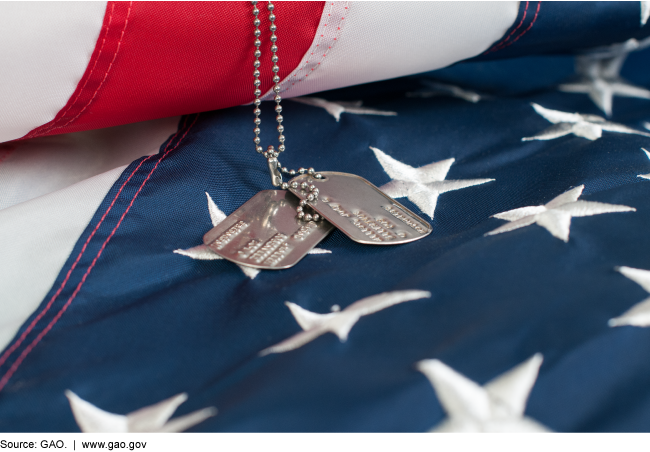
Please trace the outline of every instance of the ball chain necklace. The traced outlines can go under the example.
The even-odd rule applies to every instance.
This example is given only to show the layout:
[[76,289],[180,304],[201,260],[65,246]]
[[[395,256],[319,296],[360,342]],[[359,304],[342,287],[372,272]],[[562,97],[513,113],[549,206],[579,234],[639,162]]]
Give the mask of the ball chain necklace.
[[[295,265],[336,227],[353,240],[361,244],[392,245],[407,243],[427,236],[433,230],[429,224],[366,180],[354,174],[335,172],[316,172],[313,168],[293,170],[281,166],[277,157],[286,150],[280,91],[280,85],[274,5],[268,1],[267,8],[269,13],[273,88],[279,145],[276,151],[275,146],[268,146],[266,152],[260,144],[261,86],[260,76],[261,38],[258,1],[252,1],[254,21],[254,72],[254,138],[255,150],[266,158],[272,184],[282,190],[262,190],[204,236],[204,243],[222,257],[238,264],[261,269],[284,269]],[[284,183],[282,173],[294,178]]]

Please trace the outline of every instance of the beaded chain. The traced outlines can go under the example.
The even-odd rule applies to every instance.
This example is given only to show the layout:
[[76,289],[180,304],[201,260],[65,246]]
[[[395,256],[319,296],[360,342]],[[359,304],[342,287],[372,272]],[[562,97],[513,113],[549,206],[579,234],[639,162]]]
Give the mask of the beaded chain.
[[[262,146],[260,137],[261,93],[260,69],[261,45],[261,31],[259,27],[261,23],[259,17],[260,11],[257,7],[257,1],[250,1],[253,6],[255,47],[254,56],[254,93],[255,97],[254,104],[255,125],[254,132],[255,136],[254,140],[256,152],[262,154],[268,161],[272,179],[275,185],[285,190],[291,188],[297,189],[299,186],[298,182],[282,182],[281,172],[291,176],[308,173],[317,179],[322,179],[322,175],[311,168],[306,169],[301,167],[297,170],[289,169],[281,166],[277,158],[286,149],[284,131],[280,91],[280,83],[277,49],[277,41],[274,8],[273,3],[269,1],[267,7],[269,13],[271,50],[272,54],[273,90],[275,94],[274,98],[276,105],[275,107],[279,145],[277,150],[270,144],[265,152]],[[319,191],[314,185],[303,182],[299,187],[308,192],[307,199],[301,200],[297,210],[298,218],[307,221],[318,221],[322,218],[316,213],[311,214],[304,211],[309,203],[317,200]]]

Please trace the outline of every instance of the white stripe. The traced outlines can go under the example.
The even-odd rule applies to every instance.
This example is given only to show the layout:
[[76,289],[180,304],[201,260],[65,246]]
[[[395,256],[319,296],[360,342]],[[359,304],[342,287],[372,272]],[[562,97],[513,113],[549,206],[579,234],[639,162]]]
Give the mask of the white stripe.
[[158,152],[160,144],[176,130],[179,118],[173,117],[101,129],[44,137],[4,144],[0,145],[0,210],[64,188],[117,167],[128,164],[143,155],[150,155]]
[[[178,118],[168,118],[99,130],[81,132],[53,137],[43,137],[17,143],[22,147],[0,165],[0,203],[6,206],[0,210],[0,350],[7,346],[20,327],[36,309],[47,294],[76,243],[110,189],[129,163],[143,155],[155,153],[164,140],[176,130]],[[4,197],[4,193],[13,193],[13,197]]]
[[0,2],[0,100],[0,142],[20,138],[31,130],[52,120],[65,105],[73,93],[90,60],[102,26],[107,2]]
[[[327,2],[312,45],[296,69],[281,84],[283,97],[294,97],[321,91],[387,79],[439,69],[482,53],[505,34],[517,17],[519,2],[508,1],[504,2]],[[264,95],[265,100],[272,98],[272,91]]]

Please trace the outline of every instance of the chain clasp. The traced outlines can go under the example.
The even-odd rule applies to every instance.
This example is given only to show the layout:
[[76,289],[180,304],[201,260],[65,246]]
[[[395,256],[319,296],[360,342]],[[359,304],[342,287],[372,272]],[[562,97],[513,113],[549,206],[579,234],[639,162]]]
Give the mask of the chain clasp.
[[267,161],[270,175],[272,183],[275,187],[281,186],[283,178],[281,173],[279,169],[280,164],[277,158],[278,154],[275,150],[273,146],[269,146],[265,154]]

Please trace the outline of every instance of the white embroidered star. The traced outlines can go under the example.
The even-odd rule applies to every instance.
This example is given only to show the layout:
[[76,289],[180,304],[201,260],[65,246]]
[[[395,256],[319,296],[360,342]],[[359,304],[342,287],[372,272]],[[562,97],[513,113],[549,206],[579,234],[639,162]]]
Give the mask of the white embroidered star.
[[[628,326],[646,327],[650,326],[650,297],[649,297],[635,305],[618,317],[610,319],[608,323],[609,327],[623,326],[630,325]],[[645,291],[650,293],[650,271],[627,267],[620,267],[616,269],[625,276],[640,285]]]
[[476,103],[480,101],[482,97],[480,94],[454,85],[431,81],[433,80],[424,79],[420,81],[430,89],[406,93],[406,97],[416,98],[429,98],[439,96],[450,96],[459,98],[469,102]]
[[265,349],[260,352],[261,356],[273,353],[281,353],[296,349],[310,342],[320,336],[328,332],[336,334],[342,342],[346,341],[350,331],[360,318],[380,311],[394,305],[405,302],[430,297],[430,292],[419,290],[407,290],[383,293],[362,299],[353,303],[341,311],[337,304],[332,307],[332,312],[325,314],[311,312],[291,302],[285,302],[292,314],[303,331],[271,347]]
[[547,428],[524,414],[528,397],[535,383],[543,359],[541,354],[536,354],[523,363],[482,386],[467,378],[436,359],[424,360],[417,363],[417,368],[429,379],[441,404],[449,417],[431,431],[442,432],[548,432]]
[[650,137],[649,133],[641,132],[621,124],[610,122],[599,116],[588,114],[571,113],[548,109],[534,103],[531,103],[535,111],[554,125],[544,130],[535,136],[522,138],[522,141],[541,140],[549,140],[558,138],[566,135],[571,134],[591,140],[596,140],[601,138],[603,131],[640,135]]
[[[182,255],[198,260],[218,260],[223,259],[221,256],[213,252],[207,245],[200,245],[185,250],[181,249],[174,250],[173,252]],[[227,217],[218,207],[208,193],[206,192],[210,217],[214,228],[216,226],[220,223]],[[259,274],[261,270],[254,268],[238,264],[236,264],[241,269],[243,273],[251,279],[253,279]],[[314,248],[307,254],[330,254],[332,251],[319,248]]]
[[362,107],[362,101],[339,101],[335,102],[326,100],[321,98],[309,97],[297,97],[295,98],[291,98],[290,100],[309,105],[323,108],[339,122],[342,113],[367,115],[396,116],[398,113],[391,111],[384,111],[366,107]]
[[406,197],[420,208],[422,212],[433,218],[438,198],[440,194],[494,181],[494,179],[445,180],[448,172],[455,159],[449,159],[415,168],[398,161],[376,148],[370,147],[386,173],[391,177],[392,181],[379,188],[393,198]]
[[606,46],[596,48],[588,50],[588,55],[598,58],[604,59],[605,58],[626,57],[629,53],[650,47],[650,36],[639,40],[632,38],[620,43],[611,44]]
[[613,57],[602,57],[598,55],[582,55],[576,57],[576,72],[580,77],[579,82],[560,84],[559,91],[588,94],[594,103],[609,117],[612,113],[612,102],[615,95],[635,98],[650,99],[650,90],[633,85],[620,77],[619,73],[628,53],[624,53]]
[[642,27],[645,26],[650,16],[650,1],[640,1],[640,6],[641,12],[640,23]]
[[[636,177],[640,177],[646,179],[650,179],[650,173],[648,174],[639,175]],[[650,158],[650,152],[643,148],[641,148],[645,153],[648,158],[649,160]]]
[[584,188],[583,184],[558,196],[543,206],[529,206],[515,209],[497,214],[492,217],[509,221],[510,222],[484,235],[493,235],[518,229],[535,223],[543,227],[555,237],[568,243],[572,217],[579,217],[597,215],[605,213],[635,211],[636,209],[628,206],[578,200]]
[[68,389],[65,394],[69,401],[75,419],[82,432],[89,433],[115,433],[138,432],[181,432],[202,422],[208,418],[216,415],[217,411],[215,407],[205,408],[186,415],[169,420],[177,408],[187,400],[187,394],[182,393],[153,405],[145,407],[125,415],[120,415],[104,411],[79,397]]

